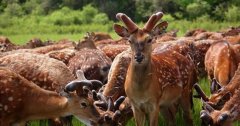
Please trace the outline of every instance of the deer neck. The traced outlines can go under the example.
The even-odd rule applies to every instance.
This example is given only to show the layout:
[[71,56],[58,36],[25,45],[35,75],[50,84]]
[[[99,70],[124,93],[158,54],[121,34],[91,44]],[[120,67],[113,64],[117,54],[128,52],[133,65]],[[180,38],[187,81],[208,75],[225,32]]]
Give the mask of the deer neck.
[[59,95],[58,93],[44,90],[42,90],[41,89],[37,92],[30,92],[29,95],[30,96],[27,103],[29,102],[32,104],[26,105],[27,107],[27,111],[26,115],[28,120],[39,119],[44,119],[70,115],[69,110],[70,105],[68,103],[68,99],[65,97]]
[[[149,82],[150,80],[146,78],[150,78],[152,75],[151,68],[152,70],[151,62],[151,58],[150,58],[147,60],[149,61],[142,64],[140,62],[140,64],[138,63],[134,60],[131,61],[129,68],[130,75],[131,77],[131,81],[135,82],[136,83],[132,83],[138,86],[143,88],[147,86],[150,82]],[[148,83],[145,82],[148,80]]]

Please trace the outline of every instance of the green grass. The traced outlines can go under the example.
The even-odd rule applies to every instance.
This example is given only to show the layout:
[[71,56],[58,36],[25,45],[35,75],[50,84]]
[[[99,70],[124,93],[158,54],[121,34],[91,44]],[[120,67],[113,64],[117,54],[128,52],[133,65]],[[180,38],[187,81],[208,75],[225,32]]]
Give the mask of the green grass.
[[[48,40],[52,40],[57,41],[63,39],[68,39],[73,41],[77,41],[82,40],[84,36],[87,33],[85,32],[81,32],[83,33],[75,34],[25,34],[17,35],[19,34],[15,35],[4,35],[2,36],[7,36],[10,40],[12,42],[16,44],[20,44],[21,45],[29,41],[30,39],[35,38],[39,38],[44,41]],[[115,33],[111,32],[109,33],[114,39],[118,39],[119,38]]]
[[[76,41],[82,39],[86,32],[104,32],[108,33],[115,39],[119,38],[112,28],[113,23],[105,24],[107,25],[93,24],[77,25],[61,26],[46,24],[31,24],[29,21],[29,25],[27,24],[21,24],[21,21],[20,24],[14,25],[8,27],[4,27],[0,28],[0,35],[5,36],[6,36],[13,42],[18,44],[22,44],[28,41],[33,38],[37,37],[42,39],[43,40],[58,40],[67,38],[68,39]],[[200,28],[210,31],[221,31],[228,28],[232,26],[235,27],[239,26],[239,22],[218,22],[210,20],[196,20],[192,22],[191,21],[183,20],[169,20],[169,25],[167,30],[169,31],[174,30],[179,30],[177,34],[179,35],[177,36],[182,36],[189,30]],[[139,23],[140,28],[142,25],[143,27],[143,23]]]

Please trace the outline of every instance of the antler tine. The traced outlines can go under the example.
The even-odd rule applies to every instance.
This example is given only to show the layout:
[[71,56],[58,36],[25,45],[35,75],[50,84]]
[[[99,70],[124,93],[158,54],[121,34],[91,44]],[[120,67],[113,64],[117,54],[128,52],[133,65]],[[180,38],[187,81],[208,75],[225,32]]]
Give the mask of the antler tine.
[[114,105],[113,101],[111,97],[109,97],[108,102],[108,107],[107,111],[113,111],[114,107]]
[[130,33],[132,33],[138,29],[137,25],[126,15],[122,13],[117,13],[116,18],[124,23]]
[[158,13],[152,15],[144,26],[144,28],[143,29],[148,32],[150,32],[158,21],[160,20],[163,15],[163,13],[162,12],[158,12]]
[[204,109],[211,113],[212,112],[214,111],[214,108],[206,102],[203,100],[202,101]]
[[193,86],[198,94],[199,94],[204,101],[209,101],[208,97],[206,95],[202,90],[198,84],[197,83],[193,85]]
[[155,25],[163,16],[163,12],[157,12],[156,15],[157,17],[155,21]]
[[122,104],[125,99],[125,96],[120,96],[114,103],[114,109],[117,110],[118,110],[120,105]]

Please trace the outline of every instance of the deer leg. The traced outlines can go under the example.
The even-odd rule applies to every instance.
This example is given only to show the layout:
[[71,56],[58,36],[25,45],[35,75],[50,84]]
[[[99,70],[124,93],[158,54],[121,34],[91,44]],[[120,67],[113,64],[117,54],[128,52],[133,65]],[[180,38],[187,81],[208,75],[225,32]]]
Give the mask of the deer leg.
[[156,109],[149,113],[151,114],[149,116],[150,120],[150,126],[158,126],[158,117],[159,111],[159,107],[155,107],[158,109]]
[[175,106],[167,107],[162,107],[161,105],[161,110],[160,108],[161,113],[163,116],[167,124],[167,126],[175,126],[176,125],[175,120],[176,110]]
[[[24,121],[20,122],[19,122],[11,124],[8,126],[26,126],[26,122]],[[7,126],[8,125],[3,125],[3,126]]]
[[145,126],[146,118],[146,114],[142,111],[134,107],[133,108],[133,112],[135,120],[136,126]]
[[192,107],[191,103],[192,105],[191,101],[191,97],[189,91],[185,90],[184,89],[184,93],[180,100],[181,104],[181,107],[183,111],[183,117],[185,121],[185,124],[188,126],[193,126],[193,120],[191,114],[191,105]]

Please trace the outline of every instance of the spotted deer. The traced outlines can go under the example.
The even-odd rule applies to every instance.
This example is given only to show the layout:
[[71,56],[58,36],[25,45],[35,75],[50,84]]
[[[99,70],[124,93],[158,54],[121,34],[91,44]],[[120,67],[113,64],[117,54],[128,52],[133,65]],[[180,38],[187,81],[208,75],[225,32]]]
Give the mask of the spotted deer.
[[208,103],[204,102],[204,107],[205,109],[201,111],[200,116],[201,120],[202,118],[202,123],[207,126],[232,126],[234,121],[240,120],[240,110],[239,106],[240,104],[239,100],[240,94],[240,88],[236,89],[234,94],[229,101],[224,104],[223,108],[219,109],[221,110],[216,110],[209,105]]
[[[110,97],[112,101],[117,103],[118,99],[126,95],[124,88],[124,83],[126,78],[127,70],[131,60],[131,50],[127,49],[129,50],[124,51],[118,55],[116,57],[113,62],[108,75],[108,82],[102,88],[99,92],[98,94],[101,95],[102,98],[97,100],[94,104],[100,108],[101,109],[106,109],[109,103],[105,100],[103,99],[107,99]],[[124,125],[128,122],[127,121],[131,119],[133,115],[132,113],[131,106],[129,103],[128,98],[126,98],[122,104],[116,107],[116,106],[112,108],[116,108],[115,109],[111,111],[107,111],[101,114],[102,116],[103,114],[105,118],[113,117],[115,115],[112,115],[118,111],[120,112],[119,117],[117,120],[113,118],[112,119],[110,122],[111,126],[114,126],[118,124]],[[105,124],[110,124],[105,121]],[[104,122],[99,122],[100,124]]]
[[18,53],[14,54],[8,55],[7,56],[0,58],[0,64],[5,66],[19,74],[24,77],[28,80],[33,82],[39,86],[47,90],[55,91],[59,92],[67,83],[75,79],[74,75],[72,73],[65,64],[57,60],[50,58],[47,56],[41,54],[23,53]]
[[174,125],[174,119],[175,113],[174,109],[169,110],[167,109],[174,108],[174,105],[179,103],[183,110],[184,118],[189,125],[193,125],[192,118],[190,113],[191,109],[191,92],[192,84],[188,83],[192,80],[193,63],[185,57],[179,53],[175,51],[166,51],[162,50],[154,52],[152,52],[152,45],[154,33],[158,33],[159,29],[166,25],[166,22],[161,22],[155,28],[154,26],[160,19],[163,15],[163,13],[159,12],[152,15],[148,21],[145,25],[143,29],[139,29],[137,25],[127,16],[119,12],[116,17],[125,24],[126,28],[118,24],[114,24],[115,31],[119,36],[123,37],[127,37],[132,51],[131,60],[127,73],[125,84],[125,91],[131,103],[136,123],[138,126],[145,125],[146,115],[148,115],[150,122],[150,126],[158,126],[158,115],[160,110],[164,114],[170,125]]
[[225,86],[223,86],[216,92],[209,97],[207,96],[206,95],[199,85],[195,84],[194,87],[196,90],[198,94],[202,99],[202,100],[210,105],[215,109],[220,110],[229,99],[234,95],[235,91],[235,90],[239,88],[240,74],[240,68],[239,65],[234,75],[229,83]]
[[93,105],[93,100],[88,96],[92,94],[83,89],[86,87],[92,87],[92,83],[88,81],[84,81],[80,80],[72,82],[68,84],[64,87],[64,90],[59,93],[42,89],[32,82],[27,80],[20,75],[4,67],[0,67],[0,91],[1,89],[0,96],[0,126],[13,126],[11,125],[25,126],[25,122],[32,120],[53,118],[61,116],[66,116],[73,115],[86,124],[90,126],[92,122],[97,122],[99,119],[99,113]]
[[219,86],[213,85],[217,83],[212,83],[211,88],[211,92],[212,94],[218,90],[221,86],[226,86],[231,80],[234,75],[240,61],[239,49],[240,49],[238,44],[234,45],[224,41],[213,43],[207,52],[205,58],[205,67],[208,74],[209,79],[212,81],[214,79],[221,85]]
[[4,52],[10,51],[15,49],[16,47],[16,45],[11,42],[7,37],[1,36],[0,37],[0,51],[1,53]]
[[213,80],[214,77],[222,86],[227,85],[234,74],[238,64],[236,60],[235,59],[235,55],[232,47],[229,43],[225,42],[219,42],[212,45],[207,52],[205,58],[205,63],[206,69],[208,73],[209,79],[212,80]]

